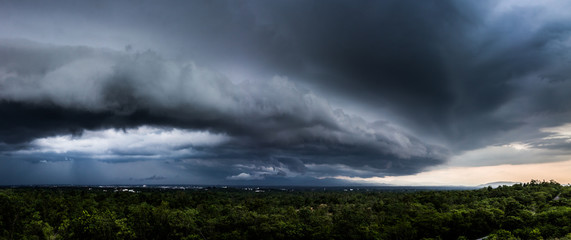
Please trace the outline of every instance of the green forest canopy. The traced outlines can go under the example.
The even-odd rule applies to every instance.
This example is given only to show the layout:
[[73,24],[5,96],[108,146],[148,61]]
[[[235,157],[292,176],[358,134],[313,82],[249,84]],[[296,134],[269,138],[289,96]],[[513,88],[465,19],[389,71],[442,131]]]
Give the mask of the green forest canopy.
[[72,187],[16,188],[0,188],[0,239],[291,239],[476,239],[484,237],[488,239],[571,239],[571,187],[554,182],[532,180],[528,183],[473,190],[396,192],[387,191],[355,192],[331,191],[302,191],[286,192],[277,190],[260,193],[231,188],[225,189],[218,188],[185,190],[150,188],[137,188],[132,191],[117,191],[113,188],[76,188]]

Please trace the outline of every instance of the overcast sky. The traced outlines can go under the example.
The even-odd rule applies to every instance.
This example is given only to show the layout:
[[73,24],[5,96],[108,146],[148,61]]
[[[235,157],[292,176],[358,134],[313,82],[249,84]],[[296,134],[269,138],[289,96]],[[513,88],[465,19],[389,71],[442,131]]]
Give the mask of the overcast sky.
[[21,184],[205,184],[300,185],[388,184],[405,185],[474,185],[496,181],[528,181],[532,179],[553,179],[562,183],[571,182],[571,54],[571,3],[559,1],[152,1],[0,1],[0,185]]

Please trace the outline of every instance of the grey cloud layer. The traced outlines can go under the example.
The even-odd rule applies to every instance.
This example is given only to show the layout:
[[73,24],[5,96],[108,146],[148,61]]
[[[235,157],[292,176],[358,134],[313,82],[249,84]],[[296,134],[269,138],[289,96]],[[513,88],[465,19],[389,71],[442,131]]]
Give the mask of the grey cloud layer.
[[[355,167],[369,166],[377,170],[380,175],[413,173],[431,165],[441,163],[446,157],[446,150],[425,143],[386,122],[367,122],[361,118],[349,115],[338,109],[333,109],[327,101],[281,77],[275,77],[269,81],[233,83],[220,74],[189,62],[169,61],[152,52],[128,53],[82,47],[60,47],[29,43],[18,43],[0,44],[0,89],[0,96],[7,118],[0,120],[4,126],[21,130],[17,134],[28,135],[13,139],[5,127],[2,141],[16,143],[54,134],[65,134],[70,128],[80,134],[82,129],[95,129],[107,127],[127,128],[145,124],[172,126],[198,130],[205,130],[229,135],[234,140],[217,147],[206,147],[201,150],[207,153],[202,157],[218,161],[226,159],[245,161],[255,160],[265,162],[277,155],[297,159],[290,161],[276,161],[290,170],[299,172],[302,168],[294,163],[344,164]],[[76,117],[60,116],[66,111]],[[44,129],[36,126],[44,124],[44,118],[48,122]],[[50,123],[49,115],[55,115],[55,119]],[[14,117],[9,111],[23,115]]]
[[[56,2],[0,1],[0,37],[26,38],[55,45],[0,42],[0,116],[0,123],[1,151],[8,152],[27,147],[26,143],[36,138],[71,132],[77,135],[84,129],[131,128],[146,124],[205,130],[229,135],[233,141],[213,148],[203,148],[201,158],[243,167],[220,177],[256,178],[288,169],[289,174],[323,175],[346,174],[364,175],[407,174],[441,163],[449,156],[489,146],[523,142],[534,148],[570,150],[566,140],[549,138],[553,133],[540,130],[571,123],[571,105],[569,61],[571,41],[571,14],[561,10],[571,7],[563,2],[534,3],[503,1],[333,1],[325,3],[318,1],[202,1],[157,3],[153,1],[124,2],[118,1],[62,1]],[[388,121],[371,122],[351,115],[352,106]],[[293,162],[280,162],[282,158],[314,164],[312,168],[301,168]],[[344,103],[344,111],[331,107],[326,99]],[[426,144],[428,138],[435,145],[444,145],[446,150]],[[257,164],[249,169],[240,158]],[[160,53],[140,51],[148,48]]]
[[[520,140],[530,129],[537,134],[537,127],[562,124],[569,121],[570,94],[563,93],[569,86],[568,68],[570,31],[569,14],[563,14],[556,9],[566,7],[551,3],[518,7],[516,2],[512,8],[500,9],[497,2],[426,1],[422,3],[407,1],[391,1],[356,3],[339,1],[327,6],[314,2],[304,5],[283,3],[267,6],[268,17],[277,31],[291,37],[299,58],[308,66],[297,73],[342,96],[347,96],[374,109],[381,107],[392,109],[416,132],[439,138],[454,151],[470,150],[501,142]],[[542,114],[543,120],[533,119]]]
[[[4,2],[0,10],[5,24],[0,36],[10,36],[47,39],[58,44],[93,45],[121,49],[130,43],[137,49],[152,48],[176,58],[191,59],[225,74],[232,79],[244,80],[253,76],[268,79],[275,74],[287,76],[294,81],[310,85],[332,98],[344,99],[372,113],[388,109],[400,123],[418,134],[447,145],[455,151],[470,150],[498,142],[516,141],[532,129],[538,135],[538,128],[566,123],[570,109],[565,92],[568,74],[569,14],[559,10],[568,8],[567,3],[551,2],[534,4],[488,1],[469,2],[453,1],[390,1],[368,2],[330,1],[326,4],[316,1],[218,1],[168,2],[162,5],[148,0],[132,3],[116,1],[83,2],[65,1],[55,3],[28,1]],[[529,119],[538,115],[551,115],[541,120]]]

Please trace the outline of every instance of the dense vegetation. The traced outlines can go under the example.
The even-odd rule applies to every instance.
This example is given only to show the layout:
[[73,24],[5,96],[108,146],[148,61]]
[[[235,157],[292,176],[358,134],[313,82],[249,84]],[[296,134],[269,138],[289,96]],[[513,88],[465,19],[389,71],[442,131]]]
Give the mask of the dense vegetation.
[[305,191],[285,192],[276,190],[260,193],[235,189],[175,190],[140,188],[133,192],[116,191],[112,188],[0,188],[0,239],[333,239],[476,239],[486,236],[490,239],[571,239],[571,187],[552,182],[532,181],[528,183],[505,187],[458,191],[374,192],[354,192],[332,191],[323,192]]

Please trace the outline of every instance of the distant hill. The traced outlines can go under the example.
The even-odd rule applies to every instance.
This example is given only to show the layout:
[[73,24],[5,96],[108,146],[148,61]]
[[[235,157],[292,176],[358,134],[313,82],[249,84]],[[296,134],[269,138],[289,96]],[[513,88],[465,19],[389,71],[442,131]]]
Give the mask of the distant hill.
[[512,185],[520,183],[521,182],[504,181],[497,181],[499,182],[494,182],[482,184],[477,186],[478,188],[482,188],[490,186],[493,188],[497,188],[497,187],[506,185],[507,186],[512,186]]

